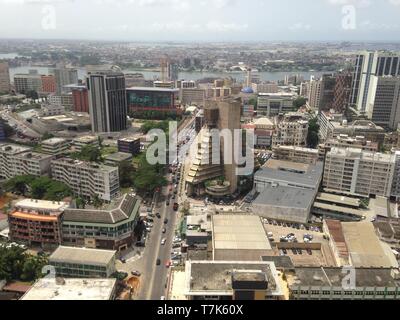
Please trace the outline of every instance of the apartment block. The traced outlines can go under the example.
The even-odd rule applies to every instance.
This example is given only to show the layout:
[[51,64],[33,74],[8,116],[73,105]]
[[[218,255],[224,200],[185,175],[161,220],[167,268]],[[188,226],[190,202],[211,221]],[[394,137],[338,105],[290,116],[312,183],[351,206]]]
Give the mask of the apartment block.
[[88,198],[92,198],[96,196],[105,201],[110,201],[118,196],[119,192],[119,172],[117,167],[110,167],[94,163],[75,160],[68,158],[60,158],[51,162],[52,179],[63,182],[71,188],[78,195]]
[[360,149],[350,148],[334,148],[326,154],[323,185],[326,191],[331,191],[346,194],[365,197],[378,196],[390,197],[395,166],[395,157],[392,155],[368,152]]
[[287,113],[293,111],[293,102],[295,98],[294,94],[290,93],[258,93],[258,102],[257,107],[259,115],[264,115],[268,117],[274,116],[278,115],[282,113]]
[[124,153],[129,153],[133,155],[136,155],[140,153],[140,139],[134,139],[122,138],[124,139],[119,139],[117,143],[118,143],[118,151]]
[[14,75],[14,84],[16,92],[19,93],[25,94],[31,91],[40,92],[41,92],[42,88],[42,79],[40,74],[35,70],[30,70],[29,74],[18,74]]
[[24,199],[16,203],[12,211],[8,216],[8,220],[10,231],[9,235],[11,240],[14,241],[26,243],[33,246],[38,245],[42,247],[52,247],[60,245],[62,240],[61,233],[61,217],[65,209],[69,207],[69,204],[64,202],[57,202],[29,199]]
[[272,146],[283,145],[302,146],[306,145],[308,132],[309,124],[302,114],[294,113],[290,113],[282,117],[278,118],[277,121],[276,130],[273,136],[272,141]]
[[278,146],[273,147],[272,152],[273,150],[273,158],[280,160],[286,160],[301,163],[312,164],[316,164],[319,158],[319,154],[317,149],[304,148],[300,147],[292,146],[282,146],[278,145]]
[[70,144],[69,144],[68,140],[61,138],[53,138],[46,140],[42,141],[41,146],[41,151],[46,154],[56,155],[60,155],[65,153],[69,148]]
[[99,147],[99,138],[96,136],[80,136],[82,137],[75,138],[72,142],[72,146],[74,147],[74,151],[79,152],[83,149],[81,148],[88,146]]

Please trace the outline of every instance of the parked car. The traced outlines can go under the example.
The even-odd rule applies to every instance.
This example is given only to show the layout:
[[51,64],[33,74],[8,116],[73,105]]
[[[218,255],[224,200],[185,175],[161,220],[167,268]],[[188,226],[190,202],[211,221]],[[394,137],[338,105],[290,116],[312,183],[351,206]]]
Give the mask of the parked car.
[[141,275],[142,274],[138,271],[132,271],[131,274],[133,276],[140,277]]
[[166,239],[165,238],[161,240],[161,245],[165,245],[166,243]]
[[161,260],[159,259],[157,259],[156,264],[157,266],[161,265]]
[[165,234],[166,232],[166,228],[163,228],[162,233]]

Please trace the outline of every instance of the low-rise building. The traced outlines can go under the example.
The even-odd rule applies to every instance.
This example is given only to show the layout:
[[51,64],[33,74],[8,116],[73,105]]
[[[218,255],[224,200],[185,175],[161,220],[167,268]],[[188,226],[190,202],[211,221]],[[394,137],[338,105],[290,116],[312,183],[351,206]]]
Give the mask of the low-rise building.
[[304,115],[299,113],[289,113],[282,117],[277,117],[277,123],[275,132],[272,139],[272,146],[282,145],[303,146],[307,145],[307,140],[309,124]]
[[303,223],[307,223],[310,217],[312,206],[317,195],[322,178],[323,162],[318,162],[315,164],[308,164],[270,159],[265,166],[255,173],[254,180],[254,190],[256,193],[256,197],[252,204],[253,212],[262,217],[291,222]]
[[32,246],[38,245],[44,248],[50,248],[60,245],[62,241],[61,228],[62,215],[65,209],[69,207],[69,204],[62,202],[56,202],[30,199],[26,199],[17,202],[12,211],[8,216],[9,230],[9,236],[12,241],[22,242]]
[[115,200],[108,206],[100,210],[90,209],[69,209],[65,211],[63,218],[62,232],[64,245],[80,247],[114,250],[122,251],[131,246],[134,242],[135,229],[139,220],[140,212],[140,200],[127,194],[120,199]]
[[133,158],[132,154],[128,153],[118,152],[109,155],[105,157],[105,164],[111,166],[118,166],[123,162],[127,161],[131,161]]
[[75,194],[87,198],[92,198],[97,196],[100,199],[106,201],[110,201],[119,195],[119,171],[118,167],[112,167],[90,162],[81,161],[68,158],[59,158],[51,161],[51,166],[52,178],[57,181],[63,182],[71,188]]
[[128,153],[132,154],[134,156],[139,154],[140,152],[140,139],[134,139],[122,138],[124,139],[119,139],[117,143],[118,143],[118,150],[119,152]]
[[61,138],[52,138],[42,141],[41,146],[41,151],[46,154],[57,155],[55,156],[64,154],[68,150],[70,145],[68,141],[68,140]]
[[295,98],[295,95],[291,93],[259,93],[258,96],[257,111],[259,115],[264,115],[268,117],[274,116],[278,115],[282,113],[287,113],[293,111],[294,107],[293,106],[293,102]]
[[104,300],[114,300],[116,296],[117,284],[117,279],[74,279],[52,278],[43,278],[38,280],[24,296],[22,296],[21,300],[36,300],[40,301],[45,300],[47,301],[52,300],[68,300],[72,301],[85,300],[91,300],[95,301]]
[[301,163],[312,164],[316,164],[319,159],[319,154],[318,149],[314,149],[292,146],[283,146],[279,145],[272,149],[274,158],[280,160],[284,160],[296,162]]
[[72,146],[73,146],[75,151],[78,152],[80,152],[81,151],[83,147],[88,146],[99,147],[99,138],[96,136],[80,136],[82,137],[75,138],[72,142]]
[[115,265],[116,255],[116,251],[110,250],[103,250],[87,248],[83,248],[60,246],[49,256],[49,264],[55,268],[56,275],[57,277],[78,278],[109,278],[116,272]]
[[252,262],[236,261],[186,261],[185,278],[186,278],[185,287],[185,295],[188,300],[284,300],[284,292],[279,274],[273,262],[259,261]]

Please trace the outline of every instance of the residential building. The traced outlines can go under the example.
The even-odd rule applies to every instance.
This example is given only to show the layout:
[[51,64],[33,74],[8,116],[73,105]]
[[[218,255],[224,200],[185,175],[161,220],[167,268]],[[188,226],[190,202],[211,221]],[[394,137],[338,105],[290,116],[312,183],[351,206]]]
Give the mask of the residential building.
[[25,199],[17,202],[8,216],[9,230],[9,236],[12,241],[27,243],[30,246],[39,246],[43,248],[54,248],[62,243],[61,227],[62,215],[65,209],[69,207],[69,204],[64,202],[56,202],[31,199]]
[[63,244],[70,246],[113,250],[122,251],[127,249],[132,246],[135,242],[136,237],[135,232],[139,219],[140,200],[130,195],[126,194],[122,198],[116,199],[108,206],[102,209],[95,210],[93,209],[69,209],[65,211],[63,218],[62,232]]
[[60,246],[49,256],[49,264],[55,268],[56,276],[58,277],[73,278],[110,278],[116,271],[115,267],[116,257],[116,251],[112,250],[104,250],[88,248],[80,248],[74,247]]
[[254,191],[256,195],[255,199],[252,204],[253,212],[262,217],[291,222],[303,223],[307,223],[309,219],[313,203],[317,196],[322,179],[323,167],[323,162],[318,162],[315,164],[308,164],[286,161],[270,159],[265,166],[255,173],[254,178]]
[[104,162],[106,165],[113,166],[117,166],[121,165],[122,162],[131,162],[133,158],[132,154],[128,153],[117,152],[109,155],[105,157]]
[[57,88],[56,81],[55,77],[52,75],[41,75],[41,80],[42,84],[41,93],[46,94],[56,93]]
[[389,76],[385,77],[381,77],[371,76],[371,89],[368,96],[366,108],[366,113],[369,119],[371,119],[375,124],[391,130],[396,130],[400,122],[400,77],[393,77]]
[[95,148],[99,148],[100,144],[99,142],[99,138],[96,136],[83,136],[76,138],[72,141],[72,145],[75,151],[77,152],[81,152],[83,147],[90,146],[94,147]]
[[63,182],[71,188],[75,194],[87,198],[92,198],[97,196],[100,199],[106,201],[110,201],[118,196],[119,192],[119,172],[118,167],[111,167],[95,163],[86,162],[67,158],[61,158],[51,161],[51,166],[52,178],[57,181]]
[[0,92],[4,93],[8,93],[10,90],[10,81],[9,70],[9,66],[7,62],[0,62]]
[[63,105],[51,104],[42,104],[39,114],[40,117],[46,117],[60,115],[65,114],[65,108]]
[[92,126],[92,131],[102,133],[123,131],[127,129],[127,98],[126,93],[125,78],[123,72],[105,71],[98,71],[100,72],[89,73],[87,79],[87,83],[89,95],[89,110]]
[[276,129],[272,139],[272,146],[282,145],[303,146],[307,145],[307,137],[308,133],[309,123],[302,114],[298,113],[289,113],[282,117],[278,117],[276,123],[277,121]]
[[333,191],[349,195],[368,197],[373,196],[381,196],[390,197],[395,166],[395,158],[393,155],[368,152],[360,149],[350,148],[333,148],[326,155],[323,184],[326,191]]
[[375,77],[391,76],[395,77],[400,76],[400,58],[398,54],[386,52],[380,52],[365,52],[357,56],[354,69],[352,85],[349,103],[362,113],[365,113],[367,109],[368,97],[375,89],[373,84],[372,77],[377,76]]
[[291,161],[301,163],[312,164],[316,164],[319,159],[319,153],[317,149],[313,149],[293,146],[283,146],[280,145],[273,147],[272,152],[273,150],[273,155],[274,159],[281,160]]
[[84,112],[89,113],[89,104],[88,91],[86,87],[87,86],[76,86],[76,87],[72,89],[73,105],[73,111],[78,112]]
[[398,270],[387,268],[355,268],[354,284],[349,283],[349,276],[351,271],[347,271],[343,268],[309,267],[296,268],[295,273],[285,273],[290,293],[290,300],[347,300],[351,301],[358,300],[400,300],[400,283]]
[[266,148],[271,146],[272,144],[272,138],[275,131],[275,124],[268,118],[260,118],[254,121],[255,133],[255,145],[260,148]]
[[294,107],[293,106],[293,102],[295,98],[295,95],[291,93],[259,93],[258,96],[257,110],[259,115],[264,115],[268,117],[272,117],[278,115],[282,113],[284,114],[293,111]]
[[47,154],[55,155],[56,156],[60,155],[65,154],[67,150],[68,150],[70,145],[68,140],[61,138],[50,138],[52,139],[45,140],[41,142],[41,152]]
[[65,92],[63,87],[71,84],[77,84],[78,82],[78,72],[76,69],[68,68],[61,64],[58,64],[52,71],[56,81],[57,87],[56,94],[60,95]]
[[59,95],[55,94],[50,94],[48,97],[48,102],[52,105],[56,105],[65,107],[65,109],[70,110],[72,110],[73,106],[73,98],[72,93],[66,93],[64,94]]
[[140,139],[136,139],[122,138],[124,139],[119,139],[117,143],[118,145],[118,151],[121,152],[125,153],[129,153],[134,156],[139,154],[140,152]]
[[11,179],[11,178],[19,175],[23,175],[44,176],[49,174],[50,170],[50,163],[53,157],[49,155],[31,152],[31,148],[12,144],[0,144],[0,177],[4,179]]
[[308,98],[308,102],[311,108],[319,110],[320,108],[321,98],[322,86],[322,82],[320,79],[316,79],[312,76],[309,86]]
[[276,83],[252,83],[252,88],[255,94],[256,93],[278,93],[278,84]]
[[21,299],[22,300],[47,301],[52,300],[77,301],[81,300],[104,301],[113,300],[116,298],[117,284],[117,279],[82,279],[42,278],[37,280]]
[[15,74],[14,77],[14,84],[16,92],[19,93],[25,94],[32,91],[39,92],[41,92],[42,88],[42,79],[40,74],[35,70],[31,70],[30,69],[29,74]]
[[320,102],[319,106],[319,110],[330,110],[333,106],[335,89],[336,85],[336,76],[332,74],[324,74],[322,77]]
[[180,99],[182,104],[185,105],[191,105],[195,104],[200,106],[204,106],[205,102],[206,93],[204,89],[196,88],[183,88],[181,89],[180,90]]

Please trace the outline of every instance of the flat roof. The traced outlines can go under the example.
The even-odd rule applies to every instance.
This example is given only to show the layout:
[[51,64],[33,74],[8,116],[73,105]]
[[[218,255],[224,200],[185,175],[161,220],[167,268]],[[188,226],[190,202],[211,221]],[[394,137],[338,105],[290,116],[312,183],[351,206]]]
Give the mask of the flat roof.
[[149,87],[129,87],[131,88],[127,88],[126,91],[144,91],[159,92],[176,93],[180,92],[179,91],[179,89],[175,88],[167,88]]
[[200,295],[232,295],[233,291],[232,286],[232,278],[235,273],[246,272],[257,272],[264,273],[268,281],[268,292],[279,295],[281,291],[280,285],[277,282],[277,273],[274,263],[265,261],[248,262],[216,261],[188,261],[186,264],[186,293],[191,296]]
[[18,218],[26,220],[38,221],[41,222],[53,222],[58,220],[57,216],[50,216],[42,215],[27,213],[17,211],[12,213],[9,215],[15,218]]
[[317,201],[312,205],[316,208],[341,213],[359,216],[359,217],[363,217],[365,212],[361,210],[350,208],[344,207],[339,205],[335,205],[323,203]]
[[32,148],[15,144],[11,144],[5,143],[7,144],[0,144],[0,151],[4,153],[12,154],[12,155],[24,152],[30,151]]
[[91,142],[98,141],[98,137],[96,136],[80,136],[82,137],[78,137],[73,140],[74,142],[87,143]]
[[214,250],[224,249],[231,250],[233,249],[238,250],[271,250],[271,246],[268,239],[264,228],[259,216],[249,215],[214,215],[212,218],[212,223],[213,245]]
[[64,143],[68,141],[67,140],[63,138],[52,138],[50,139],[49,139],[42,141],[42,144],[51,145],[55,145],[60,143]]
[[106,157],[105,156],[105,160],[110,161],[114,161],[119,162],[126,161],[132,159],[133,155],[129,153],[118,152],[111,154]]
[[64,262],[81,264],[102,265],[100,266],[107,265],[115,257],[116,251],[112,250],[105,250],[84,248],[70,247],[63,246],[59,246],[53,253],[49,258],[49,262]]
[[267,185],[264,189],[256,198],[253,202],[253,205],[269,205],[277,207],[286,208],[308,209],[312,204],[314,200],[315,194],[315,190],[299,188],[278,185],[278,186]]
[[116,279],[69,279],[67,278],[58,280],[53,278],[41,278],[31,288],[20,300],[108,300],[112,299],[115,291]]
[[261,118],[259,118],[254,121],[254,124],[257,125],[261,125],[274,126],[274,124],[269,118],[265,117]]
[[[342,287],[343,283],[347,283],[345,278],[349,275],[340,268],[327,268],[321,267],[317,268],[300,267],[296,268],[295,275],[288,274],[287,277],[288,283],[290,287],[302,286],[309,287]],[[355,277],[356,287],[362,288],[365,287],[399,287],[400,283],[399,281],[394,279],[391,274],[391,269],[357,268]]]
[[[394,267],[392,259],[394,257],[392,252],[385,250],[375,231],[373,224],[369,222],[359,222],[355,223],[351,222],[343,222],[342,225],[343,232],[352,263],[356,267]],[[391,253],[393,257],[389,257]]]
[[360,200],[356,198],[354,198],[338,195],[323,192],[318,194],[316,200],[325,201],[333,203],[342,204],[358,208],[360,205]]
[[278,183],[282,182],[293,186],[297,185],[303,187],[317,189],[321,180],[323,169],[323,162],[318,162],[315,164],[305,164],[293,162],[270,159],[265,166],[255,173],[255,179],[265,180]]
[[39,210],[51,210],[58,211],[69,207],[69,204],[65,202],[48,201],[44,200],[30,199],[24,199],[15,203],[15,206],[25,208],[31,208]]

